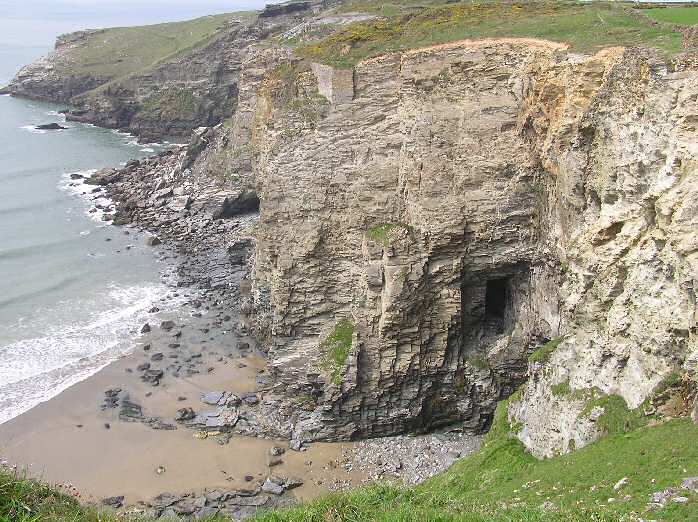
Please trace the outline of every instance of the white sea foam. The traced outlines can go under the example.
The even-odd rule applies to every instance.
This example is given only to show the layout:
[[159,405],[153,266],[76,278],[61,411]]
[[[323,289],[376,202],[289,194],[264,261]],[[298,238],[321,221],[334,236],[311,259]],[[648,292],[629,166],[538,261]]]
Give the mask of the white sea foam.
[[[101,192],[96,193],[92,193],[94,186],[85,184],[85,180],[95,173],[98,169],[89,170],[65,173],[61,177],[59,184],[60,189],[77,196],[84,200],[87,204],[85,206],[85,214],[92,220],[107,225],[110,223],[101,219],[105,212],[101,209],[96,208],[94,205],[99,205],[105,207],[111,206],[113,202],[110,198],[103,196]],[[72,179],[73,174],[82,176],[82,178]]]
[[30,132],[36,134],[45,134],[48,132],[47,130],[37,129],[35,125],[25,125],[20,127],[22,130]]
[[[48,310],[38,314],[35,325],[24,323],[23,328],[43,333],[38,336],[22,339],[0,348],[4,360],[0,370],[0,424],[57,395],[69,387],[92,375],[130,350],[132,333],[149,315],[147,311],[167,293],[167,287],[161,283],[142,286],[123,287],[111,286],[103,295],[99,293],[93,302],[64,302],[54,311]],[[78,320],[72,323],[58,321],[60,326],[47,329],[44,322],[54,314],[64,315],[65,310],[71,310]],[[169,307],[179,306],[176,301],[171,301]],[[100,307],[109,306],[101,311],[93,311]]]
[[46,112],[46,115],[58,118],[63,122],[66,122],[66,115],[63,113],[59,113],[58,111],[52,110]]
[[140,152],[150,153],[154,153],[156,151],[152,148],[146,147],[141,149],[140,148]]

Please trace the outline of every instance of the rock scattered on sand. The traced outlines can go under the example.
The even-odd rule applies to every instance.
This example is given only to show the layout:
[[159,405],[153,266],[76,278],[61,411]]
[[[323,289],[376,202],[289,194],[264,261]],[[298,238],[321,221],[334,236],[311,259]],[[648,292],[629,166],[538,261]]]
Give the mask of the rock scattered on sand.
[[175,325],[174,321],[168,320],[164,321],[162,321],[160,327],[162,330],[169,331],[173,329],[176,325]]
[[159,369],[149,369],[144,371],[142,377],[141,375],[141,380],[154,386],[158,386],[164,374],[163,370]]
[[191,420],[195,418],[196,414],[192,408],[189,407],[185,408],[177,409],[177,413],[175,417],[175,421],[179,422],[183,422]]
[[111,497],[105,498],[101,501],[103,505],[111,507],[115,509],[121,508],[123,506],[125,498],[124,496],[115,496]]

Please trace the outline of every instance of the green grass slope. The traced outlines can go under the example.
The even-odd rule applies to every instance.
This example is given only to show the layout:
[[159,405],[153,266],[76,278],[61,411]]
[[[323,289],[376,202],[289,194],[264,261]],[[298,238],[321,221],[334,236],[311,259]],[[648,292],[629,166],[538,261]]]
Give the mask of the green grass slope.
[[225,23],[232,19],[238,19],[242,16],[253,16],[247,13],[229,13],[204,17],[193,20],[144,26],[111,28],[89,34],[85,45],[81,45],[70,53],[70,61],[64,65],[69,68],[71,73],[76,76],[91,75],[114,79],[142,71],[167,61],[207,43],[217,36]]
[[670,8],[657,8],[644,10],[643,13],[658,21],[687,26],[698,24],[698,7],[674,7]]
[[610,46],[643,46],[656,48],[670,55],[681,51],[682,34],[666,24],[655,26],[644,21],[642,15],[630,11],[627,7],[601,2],[585,4],[577,2],[555,1],[507,2],[467,2],[448,4],[442,1],[420,2],[421,7],[416,7],[417,2],[406,0],[402,2],[373,3],[362,1],[351,2],[345,8],[374,12],[387,18],[351,25],[320,41],[299,46],[297,52],[309,58],[340,67],[351,67],[363,59],[387,52],[428,46],[456,40],[492,37],[533,37],[568,43],[573,51],[591,53]]

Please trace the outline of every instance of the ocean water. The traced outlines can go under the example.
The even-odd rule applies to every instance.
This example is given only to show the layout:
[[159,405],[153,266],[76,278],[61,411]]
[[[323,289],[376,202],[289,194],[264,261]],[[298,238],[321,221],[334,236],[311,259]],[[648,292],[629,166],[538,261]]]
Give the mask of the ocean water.
[[57,112],[60,106],[0,96],[0,423],[18,415],[97,371],[133,347],[133,333],[145,319],[148,310],[166,294],[168,289],[161,281],[160,272],[167,268],[158,263],[153,251],[135,231],[126,236],[123,230],[104,223],[99,213],[91,213],[86,193],[92,189],[70,178],[71,173],[87,174],[94,169],[121,164],[132,158],[145,156],[158,147],[138,145],[131,136],[86,125],[66,123],[70,128],[63,131],[38,131],[33,128],[38,124],[63,120]]

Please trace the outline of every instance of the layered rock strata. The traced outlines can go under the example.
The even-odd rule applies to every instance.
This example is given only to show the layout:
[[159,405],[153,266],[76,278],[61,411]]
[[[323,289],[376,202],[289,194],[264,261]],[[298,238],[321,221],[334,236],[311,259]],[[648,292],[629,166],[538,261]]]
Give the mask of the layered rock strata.
[[[244,304],[269,355],[276,384],[262,400],[280,434],[302,441],[347,439],[428,430],[456,423],[467,431],[487,430],[496,405],[530,377],[508,412],[519,438],[537,456],[548,456],[582,446],[601,434],[596,422],[603,412],[588,408],[587,392],[620,395],[631,409],[641,404],[665,378],[680,371],[694,378],[698,356],[695,337],[696,215],[694,191],[697,74],[689,65],[671,65],[646,50],[607,49],[593,56],[573,55],[562,45],[530,39],[465,41],[365,60],[348,72],[302,62],[287,49],[255,48],[241,64],[237,109],[230,125],[201,133],[171,167],[179,180],[212,180],[235,195],[214,218],[225,228],[227,210],[259,203],[252,268],[254,307]],[[529,364],[529,355],[544,344],[548,355]]]
[[[677,72],[649,51],[610,49],[593,56],[572,55],[561,45],[526,39],[463,42],[381,57],[360,63],[352,72],[353,94],[330,101],[320,95],[325,74],[278,53],[266,76],[254,93],[251,116],[239,115],[255,122],[249,134],[261,214],[256,236],[255,286],[270,323],[270,356],[283,392],[313,412],[296,418],[294,435],[301,439],[353,438],[432,429],[456,421],[477,432],[488,427],[496,402],[511,393],[526,378],[528,354],[547,341],[564,339],[549,364],[535,367],[522,399],[511,409],[512,422],[523,425],[518,437],[540,456],[582,445],[599,434],[580,401],[553,396],[551,389],[567,379],[572,389],[593,389],[622,396],[631,408],[638,406],[662,380],[676,370],[695,370],[694,224],[692,185],[696,74],[692,71]],[[352,332],[349,346],[336,344],[340,328]]]

